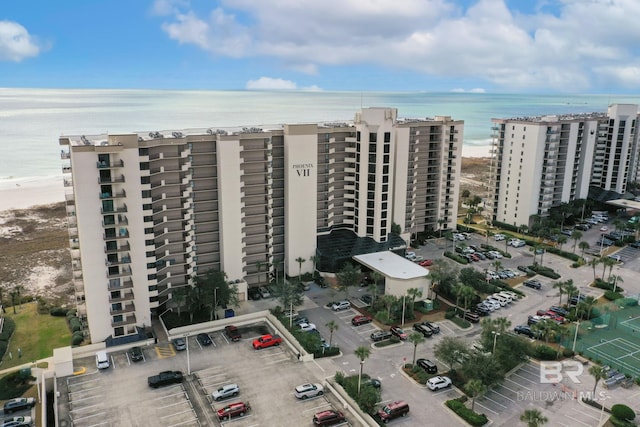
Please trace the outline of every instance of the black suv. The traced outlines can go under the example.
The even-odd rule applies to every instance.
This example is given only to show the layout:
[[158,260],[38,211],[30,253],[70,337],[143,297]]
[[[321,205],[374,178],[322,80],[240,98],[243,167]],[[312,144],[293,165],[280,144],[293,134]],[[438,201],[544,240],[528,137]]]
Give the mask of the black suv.
[[551,311],[560,315],[564,317],[568,316],[570,314],[569,311],[561,307],[557,306],[551,306],[549,309],[549,311]]
[[437,334],[440,332],[440,328],[438,325],[431,322],[425,320],[425,321],[422,322],[422,324],[431,330],[433,334]]
[[4,405],[4,413],[7,414],[17,411],[33,408],[36,404],[35,399],[31,397],[27,398],[21,397],[23,398],[16,398],[8,400]]
[[539,334],[530,328],[530,326],[523,325],[519,325],[514,328],[514,332],[518,334],[521,334],[529,337],[530,338],[538,338]]
[[135,362],[142,361],[144,358],[143,353],[141,348],[137,346],[131,348],[128,352],[130,359]]
[[532,280],[534,279],[530,280],[527,280],[523,282],[524,285],[531,288],[540,290],[542,286],[541,283],[537,280]]
[[422,334],[423,336],[427,338],[432,336],[433,334],[432,330],[421,323],[416,323],[413,325],[413,329],[418,332]]

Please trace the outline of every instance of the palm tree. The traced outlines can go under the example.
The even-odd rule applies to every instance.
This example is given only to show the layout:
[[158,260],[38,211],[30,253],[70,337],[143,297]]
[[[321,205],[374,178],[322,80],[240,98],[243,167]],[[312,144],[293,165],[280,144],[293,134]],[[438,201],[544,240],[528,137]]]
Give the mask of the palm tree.
[[614,276],[610,276],[610,282],[613,281],[613,292],[616,292],[617,290],[618,283],[623,283],[624,281],[622,277],[618,275],[612,275]]
[[465,391],[472,397],[472,404],[471,409],[473,412],[476,398],[483,394],[488,388],[483,384],[481,380],[477,379],[472,379],[467,382],[464,387]]
[[176,305],[178,317],[180,317],[181,313],[181,308],[186,299],[189,286],[178,287],[172,290],[171,295],[171,299]]
[[587,264],[593,268],[594,280],[595,282],[596,278],[596,269],[597,265],[601,262],[601,259],[599,258],[592,258]]
[[496,260],[491,263],[494,267],[496,273],[502,268],[502,264],[501,261],[497,260]]
[[527,423],[527,427],[539,427],[547,423],[548,419],[542,415],[540,411],[536,409],[526,409],[520,417],[520,421]]
[[574,296],[579,293],[579,292],[578,288],[574,285],[573,279],[568,279],[565,283],[565,293],[567,296],[567,301],[569,301],[570,300],[572,296]]
[[571,239],[573,239],[574,240],[573,251],[575,254],[576,246],[577,245],[579,240],[583,237],[583,233],[578,230],[573,230],[571,234]]
[[561,235],[557,238],[557,242],[559,246],[559,249],[562,249],[562,247],[568,240],[567,236],[563,235]]
[[588,250],[590,246],[588,242],[584,241],[581,241],[578,245],[578,246],[581,250],[581,257],[584,258],[584,253],[587,248]]
[[373,271],[372,276],[373,282],[373,287],[372,291],[374,300],[377,299],[378,288],[378,284],[380,280],[384,278],[384,276],[378,272],[377,271]]
[[617,231],[624,228],[625,227],[625,223],[621,220],[619,219],[615,219],[613,222],[614,229]]
[[442,238],[442,225],[447,221],[443,218],[438,218],[437,223],[438,221],[439,229],[439,238]]
[[505,317],[500,317],[496,318],[490,319],[492,329],[493,328],[497,332],[501,334],[505,333],[510,327],[511,326],[511,322]]
[[464,289],[463,290],[464,286],[462,283],[458,283],[454,286],[453,291],[456,297],[456,305],[455,309],[457,314],[459,307],[459,299],[463,297]]
[[464,303],[464,311],[466,315],[466,311],[467,312],[470,300],[471,300],[471,303],[473,299],[476,295],[475,290],[470,286],[462,286],[461,290],[460,290]]
[[398,298],[393,295],[387,294],[383,296],[382,296],[381,300],[383,304],[387,309],[387,319],[390,319],[390,312],[393,305],[397,300],[397,299]]
[[590,296],[588,296],[578,304],[580,311],[587,315],[586,316],[586,320],[589,320],[591,316],[591,312],[597,301],[594,297]]
[[616,265],[617,261],[613,259],[608,257],[601,258],[601,261],[600,261],[603,265],[603,269],[602,278],[604,281],[604,277],[607,266],[608,267],[610,268],[610,273],[609,273],[611,276],[611,271],[614,265]]
[[413,358],[412,365],[415,365],[417,348],[418,345],[424,343],[426,340],[422,333],[416,332],[415,331],[410,333],[407,339],[412,343],[414,344]]
[[557,281],[552,285],[553,289],[558,289],[560,297],[558,305],[561,305],[562,299],[563,294],[564,294],[566,283],[563,281]]
[[299,266],[299,271],[298,280],[301,281],[301,269],[302,265],[306,260],[305,258],[299,257],[294,261],[298,262]]
[[422,296],[422,290],[417,288],[410,288],[408,289],[407,290],[407,295],[411,298],[410,303],[411,308],[413,311],[415,300],[421,298]]
[[599,365],[593,365],[589,368],[588,372],[594,377],[595,381],[594,387],[593,390],[592,395],[595,396],[595,392],[599,381],[603,378],[604,378],[605,374],[603,367]]
[[361,382],[363,367],[365,361],[370,355],[370,349],[369,347],[359,346],[354,352],[356,356],[357,356],[360,361],[360,368],[358,382],[358,387],[357,391],[359,395],[361,388]]
[[339,329],[339,325],[334,321],[336,320],[332,320],[325,324],[325,326],[329,329],[330,333],[330,338],[329,345],[331,348],[332,344],[332,340],[333,332],[338,330]]
[[559,327],[559,325],[554,321],[550,319],[543,319],[532,326],[532,329],[539,332],[544,338],[546,343],[548,344],[550,338],[554,336]]
[[321,257],[317,255],[311,255],[309,259],[312,261],[313,265],[313,270],[315,273],[317,266],[317,264],[321,261]]

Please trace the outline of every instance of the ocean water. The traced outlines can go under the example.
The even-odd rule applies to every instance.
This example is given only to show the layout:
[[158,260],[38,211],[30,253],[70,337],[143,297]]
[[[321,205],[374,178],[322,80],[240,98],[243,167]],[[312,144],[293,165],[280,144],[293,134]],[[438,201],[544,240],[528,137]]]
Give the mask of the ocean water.
[[397,107],[399,117],[414,118],[442,115],[466,122],[462,154],[475,156],[489,151],[491,119],[530,115],[596,112],[604,112],[611,103],[640,104],[640,95],[525,95],[507,94],[407,92],[399,93],[374,92],[200,91],[116,90],[5,89],[0,89],[0,146],[3,154],[0,158],[0,186],[41,181],[61,176],[60,148],[57,139],[62,135],[98,134],[214,127],[275,125],[289,123],[351,120],[361,107]]

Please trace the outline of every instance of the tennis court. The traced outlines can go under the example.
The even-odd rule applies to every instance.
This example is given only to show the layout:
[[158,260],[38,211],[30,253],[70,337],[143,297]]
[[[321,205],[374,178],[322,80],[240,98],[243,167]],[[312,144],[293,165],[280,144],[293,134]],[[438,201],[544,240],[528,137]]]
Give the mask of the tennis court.
[[565,339],[565,347],[570,348],[583,355],[626,374],[640,378],[640,308],[637,296],[615,301],[602,310],[602,315],[589,321],[580,322],[578,331]]

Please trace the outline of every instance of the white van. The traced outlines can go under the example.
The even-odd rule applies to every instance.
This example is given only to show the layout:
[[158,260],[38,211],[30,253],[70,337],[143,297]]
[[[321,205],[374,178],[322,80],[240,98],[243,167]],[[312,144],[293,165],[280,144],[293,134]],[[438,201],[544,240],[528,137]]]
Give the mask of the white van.
[[96,353],[96,365],[98,369],[108,369],[110,366],[109,358],[106,352],[104,351],[100,351]]

